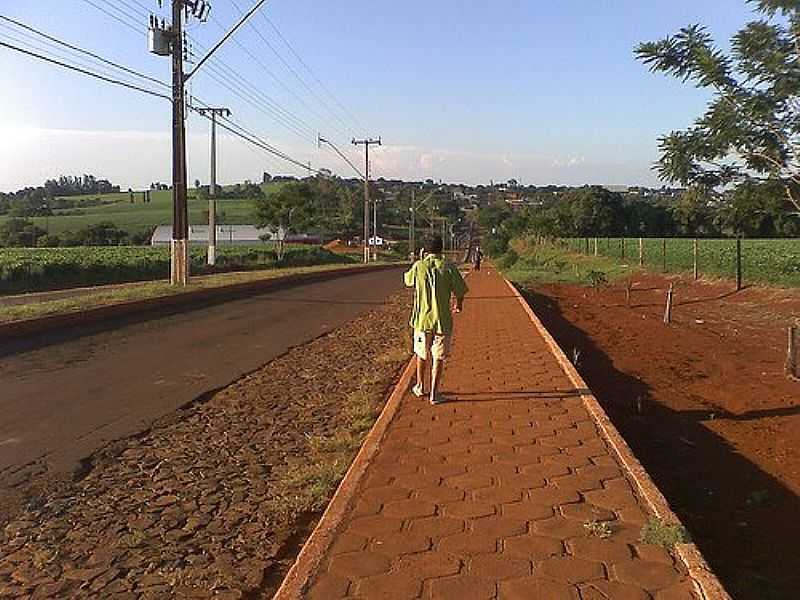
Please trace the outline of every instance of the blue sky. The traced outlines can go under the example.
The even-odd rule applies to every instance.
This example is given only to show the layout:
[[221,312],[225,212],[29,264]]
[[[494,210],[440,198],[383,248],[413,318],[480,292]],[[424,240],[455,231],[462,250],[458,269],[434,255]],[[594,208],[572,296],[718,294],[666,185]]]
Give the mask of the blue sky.
[[[386,145],[374,153],[372,165],[375,177],[428,178],[477,183],[517,178],[525,183],[657,184],[651,165],[657,157],[657,136],[688,125],[704,108],[706,95],[659,75],[653,75],[632,56],[637,42],[657,39],[695,21],[707,25],[722,44],[753,15],[750,5],[738,0],[675,0],[656,2],[637,0],[496,0],[492,2],[467,0],[344,0],[340,2],[269,0],[262,10],[311,69],[301,64],[261,14],[215,56],[254,87],[233,86],[238,94],[214,81],[225,68],[220,64],[200,71],[191,84],[192,93],[208,103],[230,106],[237,121],[301,161],[349,175],[347,165],[314,143],[314,132],[320,131],[358,160],[349,143],[350,136],[381,135]],[[14,189],[62,173],[92,172],[134,188],[170,178],[170,108],[167,101],[112,87],[0,49],[0,190]],[[155,0],[111,1],[125,12],[116,14],[140,33],[107,16],[84,0],[0,1],[1,13],[167,82],[170,61],[146,53],[144,6],[160,12]],[[220,139],[220,180],[256,179],[264,169],[272,173],[296,173],[298,169],[223,134]],[[199,45],[210,46],[253,0],[212,0],[212,22],[190,24],[189,33]],[[187,121],[190,179],[208,180],[208,123],[194,115]],[[292,115],[294,126],[288,128],[263,107],[265,96]],[[31,40],[0,25],[0,40]],[[110,11],[107,0],[91,0]]]

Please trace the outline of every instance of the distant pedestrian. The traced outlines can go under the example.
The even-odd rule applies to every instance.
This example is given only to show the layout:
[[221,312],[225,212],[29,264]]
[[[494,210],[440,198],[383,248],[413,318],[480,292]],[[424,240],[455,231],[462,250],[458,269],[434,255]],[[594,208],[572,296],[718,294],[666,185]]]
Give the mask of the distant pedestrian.
[[476,246],[474,253],[473,260],[474,271],[480,271],[481,267],[482,257],[483,257],[482,252],[480,246]]
[[455,312],[461,312],[467,287],[458,269],[443,257],[443,243],[441,237],[435,237],[426,245],[424,258],[418,260],[404,276],[406,286],[415,288],[414,306],[410,324],[414,331],[414,352],[417,357],[417,380],[412,392],[419,397],[425,396],[424,373],[429,354],[432,360],[431,379],[429,395],[431,404],[440,404],[443,400],[437,392],[441,374],[441,364],[446,358],[453,327],[451,311],[451,299],[455,298]]

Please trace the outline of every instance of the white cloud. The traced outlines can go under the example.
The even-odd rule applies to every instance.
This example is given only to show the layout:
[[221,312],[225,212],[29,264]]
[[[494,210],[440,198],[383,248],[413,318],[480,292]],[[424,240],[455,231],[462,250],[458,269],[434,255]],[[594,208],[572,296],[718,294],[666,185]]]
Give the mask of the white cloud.
[[[0,190],[9,191],[28,185],[40,185],[45,179],[62,174],[90,173],[106,178],[124,187],[142,188],[154,181],[170,182],[171,177],[171,136],[168,132],[122,131],[94,131],[23,128],[3,128],[0,146]],[[541,154],[476,152],[410,145],[385,145],[370,150],[372,177],[399,178],[409,180],[432,179],[473,184],[503,181],[514,178],[524,183],[581,185],[586,183],[613,184],[655,184],[657,179],[650,169],[654,157],[644,157],[638,162],[616,162],[576,153],[556,156]],[[220,133],[218,141],[218,176],[221,183],[260,178],[261,172],[301,174],[302,170],[252,147],[230,135]],[[326,167],[343,176],[353,176],[352,170],[330,151],[288,140],[270,139],[270,143],[305,162],[310,160],[314,166]],[[196,178],[207,183],[209,166],[208,133],[199,127],[187,137],[187,157],[190,186]],[[363,164],[363,155],[352,148],[341,146],[359,169]]]

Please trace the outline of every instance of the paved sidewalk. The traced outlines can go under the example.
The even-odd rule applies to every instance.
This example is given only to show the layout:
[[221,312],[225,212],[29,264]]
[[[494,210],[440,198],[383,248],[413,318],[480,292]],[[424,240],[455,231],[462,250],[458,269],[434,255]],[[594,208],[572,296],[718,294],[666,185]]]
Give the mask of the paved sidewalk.
[[[330,600],[339,598],[400,599],[616,600],[639,599],[675,600],[694,598],[689,579],[666,550],[638,543],[639,532],[647,517],[618,464],[598,432],[576,391],[502,278],[490,269],[470,276],[465,311],[457,317],[452,355],[444,375],[443,392],[451,401],[437,408],[407,393],[373,462],[369,467],[334,542],[313,580],[307,598]],[[592,536],[585,524],[611,521],[611,537]]]

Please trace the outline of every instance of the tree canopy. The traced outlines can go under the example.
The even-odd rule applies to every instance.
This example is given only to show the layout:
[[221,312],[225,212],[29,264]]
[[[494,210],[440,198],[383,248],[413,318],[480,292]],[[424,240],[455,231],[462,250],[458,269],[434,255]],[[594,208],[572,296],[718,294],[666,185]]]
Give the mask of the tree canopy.
[[800,211],[800,84],[800,0],[750,0],[762,18],[749,23],[733,36],[731,53],[727,54],[718,48],[709,32],[699,24],[687,26],[674,35],[658,41],[642,43],[635,50],[636,56],[654,72],[664,73],[712,92],[713,97],[705,113],[686,130],[674,131],[660,139],[660,157],[657,168],[661,178],[707,187],[738,185],[747,181],[765,181],[777,183],[786,201],[786,207]]

